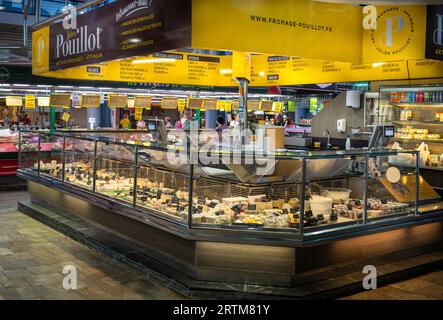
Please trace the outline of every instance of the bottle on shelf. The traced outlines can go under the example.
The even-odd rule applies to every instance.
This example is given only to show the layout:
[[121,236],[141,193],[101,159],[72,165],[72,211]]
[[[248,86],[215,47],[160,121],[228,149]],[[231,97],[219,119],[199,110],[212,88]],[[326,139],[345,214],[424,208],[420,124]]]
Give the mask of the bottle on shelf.
[[345,147],[346,150],[351,150],[351,140],[349,135],[348,135],[346,140]]

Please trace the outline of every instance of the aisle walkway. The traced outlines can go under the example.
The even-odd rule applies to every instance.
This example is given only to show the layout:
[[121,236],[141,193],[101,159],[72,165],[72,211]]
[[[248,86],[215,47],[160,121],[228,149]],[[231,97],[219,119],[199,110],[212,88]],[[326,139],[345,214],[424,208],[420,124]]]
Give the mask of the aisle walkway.
[[[172,291],[143,278],[143,276],[126,266],[112,260],[80,244],[19,212],[15,209],[18,200],[24,200],[28,196],[26,192],[0,192],[0,299],[182,299],[183,297]],[[65,290],[62,285],[64,276],[62,272],[65,265],[72,265],[76,267],[78,279],[77,290]]]
[[[181,299],[185,298],[171,290],[151,282],[138,273],[126,266],[110,259],[80,244],[19,212],[15,209],[18,200],[25,200],[28,196],[26,192],[0,192],[0,299]],[[443,269],[417,278],[343,298],[345,299],[443,299]],[[63,277],[62,270],[65,265],[74,265],[78,272],[78,290],[64,290],[62,285]]]

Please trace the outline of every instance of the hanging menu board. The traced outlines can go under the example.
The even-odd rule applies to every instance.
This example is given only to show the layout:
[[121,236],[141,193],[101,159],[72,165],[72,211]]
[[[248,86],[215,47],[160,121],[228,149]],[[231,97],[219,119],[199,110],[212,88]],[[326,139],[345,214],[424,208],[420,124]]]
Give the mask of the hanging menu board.
[[35,109],[36,104],[35,103],[35,96],[33,95],[26,95],[25,98],[25,108],[28,109]]
[[249,111],[258,111],[260,108],[260,102],[262,101],[258,100],[249,100],[247,103],[248,112]]
[[81,94],[80,106],[84,108],[99,108],[100,106],[100,102],[101,98],[100,95],[96,94],[83,94],[82,96]]
[[71,101],[71,95],[69,94],[50,94],[50,106],[53,107],[61,107],[65,108],[66,107],[70,107]]
[[37,98],[38,104],[38,106],[41,107],[49,107],[50,103],[50,98],[48,97],[39,97]]
[[260,106],[260,110],[265,111],[270,111],[272,110],[273,102],[274,101],[268,100],[263,100],[262,102],[261,100]]
[[174,97],[163,97],[161,103],[161,108],[164,109],[175,109],[177,108],[178,98]]
[[217,100],[216,105],[216,109],[219,110],[224,111],[226,107],[225,100]]
[[232,110],[239,110],[239,100],[234,100],[233,102],[232,100],[232,104],[231,106]]
[[201,109],[203,107],[203,103],[204,99],[200,98],[189,98],[188,103],[188,107],[191,109]]
[[128,103],[127,100],[127,96],[121,95],[108,95],[108,106],[111,108],[127,108]]
[[273,105],[273,111],[277,113],[283,112],[282,111],[283,106],[281,102],[274,102]]
[[134,103],[134,107],[137,108],[150,108],[151,106],[151,97],[147,96],[137,96],[133,99],[135,99]]
[[204,99],[203,106],[204,109],[207,110],[216,110],[217,108],[217,99],[213,98],[208,98],[210,99]]
[[6,106],[22,106],[22,98],[18,96],[7,96],[6,99]]
[[178,111],[182,112],[186,108],[186,104],[187,100],[182,98],[183,99],[178,99],[177,101],[177,105]]
[[231,112],[232,110],[232,106],[233,102],[230,100],[226,100],[224,103],[224,107],[226,112]]
[[134,109],[134,107],[135,99],[133,98],[128,98],[127,101],[127,108],[130,109]]
[[143,108],[137,107],[135,108],[134,119],[137,121],[142,120],[143,112]]

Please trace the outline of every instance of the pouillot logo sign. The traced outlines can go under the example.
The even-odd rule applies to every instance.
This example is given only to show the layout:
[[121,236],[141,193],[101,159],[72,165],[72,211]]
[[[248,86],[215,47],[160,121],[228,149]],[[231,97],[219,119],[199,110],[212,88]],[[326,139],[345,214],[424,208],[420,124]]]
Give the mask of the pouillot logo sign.
[[377,18],[377,28],[372,30],[370,35],[372,44],[373,44],[378,52],[384,55],[389,56],[401,53],[408,47],[412,40],[414,33],[414,21],[412,15],[408,10],[397,7],[391,7],[381,11]]
[[101,34],[103,32],[102,28],[98,27],[97,26],[93,32],[88,32],[88,26],[86,25],[78,28],[74,31],[68,31],[65,38],[63,34],[56,34],[55,58],[66,57],[83,53],[92,52],[103,48]]
[[427,6],[427,12],[426,35],[426,52],[425,57],[429,59],[443,60],[443,5],[433,5],[431,6]]
[[84,65],[89,65],[107,61],[142,55],[184,47],[190,46],[191,26],[191,0],[117,0],[111,3],[89,11],[74,18],[71,11],[67,20],[50,26],[49,31],[49,70],[51,71]]

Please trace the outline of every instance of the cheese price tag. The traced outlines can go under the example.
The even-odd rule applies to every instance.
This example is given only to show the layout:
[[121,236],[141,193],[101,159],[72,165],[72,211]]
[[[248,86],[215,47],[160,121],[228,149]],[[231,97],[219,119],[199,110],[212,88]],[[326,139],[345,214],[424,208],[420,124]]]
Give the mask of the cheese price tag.
[[70,113],[66,112],[65,111],[62,115],[61,119],[66,122],[68,122],[70,118]]

